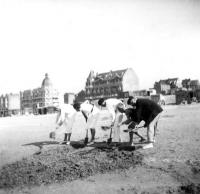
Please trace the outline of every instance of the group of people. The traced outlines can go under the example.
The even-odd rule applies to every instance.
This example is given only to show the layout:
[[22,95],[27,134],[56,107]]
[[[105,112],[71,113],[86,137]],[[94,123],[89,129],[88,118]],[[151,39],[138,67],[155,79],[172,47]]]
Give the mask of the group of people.
[[[130,142],[131,145],[134,145],[133,140],[133,134],[137,135],[141,138],[140,141],[144,143],[143,149],[152,148],[155,142],[155,138],[157,127],[158,121],[163,110],[160,105],[149,99],[132,97],[132,96],[128,98],[127,105],[129,106],[125,106],[125,104],[122,100],[113,98],[109,99],[100,98],[98,101],[98,105],[102,108],[104,107],[110,113],[112,117],[111,126],[110,125],[111,130],[110,137],[111,137],[113,132],[116,141],[121,141],[120,136],[120,127],[123,125],[127,125],[127,131],[129,132]],[[70,138],[72,133],[72,129],[75,122],[76,122],[76,118],[77,112],[81,112],[85,119],[86,123],[86,139],[88,139],[88,130],[91,134],[91,139],[89,143],[90,144],[94,143],[95,139],[95,135],[101,109],[96,106],[87,100],[83,103],[74,103],[73,105],[65,104],[59,108],[58,114],[56,120],[56,130],[60,128],[61,125],[65,124],[65,130],[64,141],[61,142],[61,144],[70,144]],[[147,127],[147,139],[146,139],[138,133],[138,127],[142,121],[145,123],[143,127]],[[123,115],[126,115],[126,120],[123,119]]]

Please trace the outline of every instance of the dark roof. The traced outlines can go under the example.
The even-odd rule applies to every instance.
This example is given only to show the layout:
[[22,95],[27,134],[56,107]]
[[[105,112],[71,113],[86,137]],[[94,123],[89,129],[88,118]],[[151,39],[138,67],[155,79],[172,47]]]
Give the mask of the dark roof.
[[167,79],[158,81],[161,83],[164,84],[171,84],[173,82],[178,80],[178,78],[169,78]]
[[95,80],[101,79],[102,80],[109,80],[113,79],[117,77],[122,78],[127,69],[122,69],[124,70],[119,70],[107,72],[101,73],[96,76]]

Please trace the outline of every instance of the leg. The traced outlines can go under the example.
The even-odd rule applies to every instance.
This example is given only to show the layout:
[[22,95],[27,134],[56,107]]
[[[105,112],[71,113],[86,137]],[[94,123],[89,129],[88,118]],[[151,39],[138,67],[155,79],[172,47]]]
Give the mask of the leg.
[[67,142],[68,146],[70,143],[71,133],[66,134],[68,135]]
[[64,140],[62,141],[67,141],[67,133],[65,133],[64,136]]
[[147,128],[147,140],[149,143],[153,143],[154,137],[154,124],[152,121],[149,126]]
[[158,121],[160,117],[161,113],[158,115],[157,115],[154,128],[154,143],[155,141],[155,137],[157,133],[158,129],[157,130],[158,122]]
[[154,124],[153,126],[151,122],[149,126],[147,126],[147,141],[148,143],[147,144],[143,146],[143,149],[153,148],[153,144],[154,130]]
[[92,128],[90,129],[91,133],[91,141],[92,143],[95,139],[95,132],[96,134],[95,128]]
[[58,144],[66,144],[67,142],[67,133],[64,133],[64,140]]
[[148,144],[144,146],[143,145],[143,149],[152,148],[153,146],[154,141],[155,143],[155,130],[157,127],[157,123],[160,116],[160,114],[159,113],[149,125],[148,127],[147,125],[147,138]]
[[87,128],[90,129],[91,135],[91,141],[89,142],[93,143],[95,139],[96,131],[95,129],[97,124],[98,116],[98,112],[97,114],[93,114],[89,115],[87,123]]
[[140,142],[144,142],[146,139],[136,131],[137,132],[132,132],[139,137],[140,137]]
[[133,132],[129,132],[129,143],[132,144],[133,142],[133,135],[134,133]]
[[110,132],[110,136],[108,140],[107,141],[107,142],[109,145],[112,141],[112,133],[113,127],[111,127]]
[[86,136],[84,142],[85,145],[89,144],[88,143],[88,129],[86,129]]
[[117,111],[116,116],[113,128],[113,138],[115,142],[120,142],[121,141],[120,134],[120,126],[118,126],[119,122],[120,124],[123,118],[123,113],[122,115],[119,111],[118,113]]

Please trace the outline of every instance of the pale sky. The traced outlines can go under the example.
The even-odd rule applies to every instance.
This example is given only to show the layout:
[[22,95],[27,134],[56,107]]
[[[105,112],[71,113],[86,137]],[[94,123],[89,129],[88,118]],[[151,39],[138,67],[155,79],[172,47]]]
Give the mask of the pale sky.
[[139,78],[140,84],[140,89],[147,89],[153,86],[154,82],[163,79],[172,77],[200,79],[200,1],[195,0],[99,0],[0,0],[0,94],[2,94],[40,87],[45,73],[49,73],[49,76],[56,88],[63,92],[77,92],[85,88],[85,82],[90,70],[101,73],[106,71],[122,69],[130,67],[135,71]]

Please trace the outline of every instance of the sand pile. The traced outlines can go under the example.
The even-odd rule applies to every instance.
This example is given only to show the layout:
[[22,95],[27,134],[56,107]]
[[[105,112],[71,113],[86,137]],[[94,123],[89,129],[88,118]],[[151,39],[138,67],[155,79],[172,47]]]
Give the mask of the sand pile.
[[23,159],[14,163],[6,165],[0,170],[0,188],[11,188],[45,184],[56,183],[54,182],[71,181],[77,179],[84,178],[93,175],[97,173],[103,173],[114,170],[119,169],[126,169],[130,167],[133,167],[138,164],[141,164],[142,160],[142,155],[135,151],[128,151],[116,149],[106,149],[90,148],[76,149],[72,147],[64,146],[55,146],[47,149],[38,155],[34,155],[28,158]]

